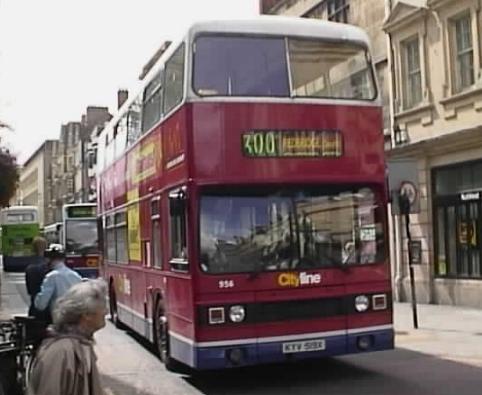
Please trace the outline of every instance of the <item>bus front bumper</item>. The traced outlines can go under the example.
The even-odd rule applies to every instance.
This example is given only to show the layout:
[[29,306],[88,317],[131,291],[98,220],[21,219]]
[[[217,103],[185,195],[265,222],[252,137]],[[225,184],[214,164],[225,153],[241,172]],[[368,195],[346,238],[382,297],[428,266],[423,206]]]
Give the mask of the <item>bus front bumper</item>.
[[[283,340],[265,342],[261,341],[249,343],[206,346],[202,343],[197,344],[188,344],[175,336],[170,336],[171,356],[196,369],[202,370],[232,368],[260,364],[288,362],[309,359],[313,359],[366,352],[389,350],[394,348],[394,337],[393,326],[389,328],[364,330],[354,330],[345,334],[325,336],[317,336],[311,340],[324,341],[324,348],[316,351],[283,352],[283,344],[288,343]],[[310,341],[304,337],[301,342]],[[293,344],[293,338],[288,342]]]

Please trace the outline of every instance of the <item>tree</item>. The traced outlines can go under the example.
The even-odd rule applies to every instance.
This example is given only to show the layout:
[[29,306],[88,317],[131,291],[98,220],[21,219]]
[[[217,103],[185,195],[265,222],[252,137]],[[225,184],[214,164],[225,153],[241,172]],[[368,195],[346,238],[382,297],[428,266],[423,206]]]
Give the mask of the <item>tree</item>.
[[[16,158],[9,152],[7,148],[0,146],[0,208],[8,206],[10,200],[15,194],[18,183],[19,175],[18,167],[16,162]],[[10,126],[0,121],[0,132],[4,129],[8,129],[13,130]]]

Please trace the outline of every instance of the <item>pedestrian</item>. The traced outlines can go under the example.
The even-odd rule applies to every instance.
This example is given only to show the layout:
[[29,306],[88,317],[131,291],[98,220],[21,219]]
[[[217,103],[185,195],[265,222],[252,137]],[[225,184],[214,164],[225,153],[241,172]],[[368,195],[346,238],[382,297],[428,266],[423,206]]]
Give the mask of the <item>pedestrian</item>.
[[94,333],[105,326],[107,288],[103,279],[95,279],[82,282],[73,286],[61,297],[56,301],[53,313],[53,324],[51,328],[51,337],[47,338],[42,344],[33,363],[28,386],[28,395],[103,395],[99,374],[96,363],[96,357],[93,347],[93,337]]
[[38,236],[33,239],[34,261],[27,266],[25,273],[25,280],[28,293],[30,297],[30,304],[28,312],[28,315],[34,317],[38,320],[45,321],[49,321],[48,312],[36,309],[34,303],[36,295],[40,292],[42,283],[48,271],[48,266],[44,254],[47,247],[47,241],[42,237]]
[[51,313],[56,300],[63,295],[74,285],[83,281],[79,274],[66,266],[64,262],[65,254],[63,247],[59,244],[51,244],[45,252],[45,257],[50,260],[48,264],[50,271],[45,277],[42,283],[40,292],[35,296],[35,308],[42,311],[46,310]]

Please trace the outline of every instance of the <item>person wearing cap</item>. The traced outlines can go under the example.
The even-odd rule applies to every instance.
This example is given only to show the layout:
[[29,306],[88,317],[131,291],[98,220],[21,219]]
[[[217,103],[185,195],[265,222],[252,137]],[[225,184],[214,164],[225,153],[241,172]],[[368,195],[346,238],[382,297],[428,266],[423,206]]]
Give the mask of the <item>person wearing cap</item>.
[[45,252],[45,256],[49,261],[50,272],[45,277],[42,283],[40,291],[35,297],[34,305],[36,309],[43,311],[47,310],[52,312],[56,300],[63,295],[74,285],[83,281],[79,274],[66,266],[64,262],[65,257],[65,253],[62,245],[56,244],[51,244]]

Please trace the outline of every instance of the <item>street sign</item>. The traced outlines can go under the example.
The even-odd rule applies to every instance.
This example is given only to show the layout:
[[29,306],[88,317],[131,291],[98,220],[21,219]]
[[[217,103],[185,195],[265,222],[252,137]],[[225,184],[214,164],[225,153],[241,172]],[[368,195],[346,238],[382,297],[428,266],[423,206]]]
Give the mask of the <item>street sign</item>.
[[414,159],[393,159],[388,162],[388,177],[391,200],[392,215],[401,215],[400,204],[400,196],[408,197],[409,207],[409,213],[420,213],[420,200],[417,161]]
[[416,187],[412,182],[408,181],[403,181],[401,184],[399,193],[406,196],[411,206],[416,202],[417,196],[417,191]]

